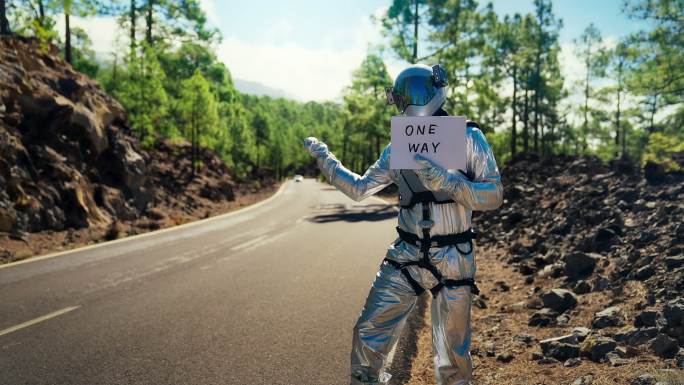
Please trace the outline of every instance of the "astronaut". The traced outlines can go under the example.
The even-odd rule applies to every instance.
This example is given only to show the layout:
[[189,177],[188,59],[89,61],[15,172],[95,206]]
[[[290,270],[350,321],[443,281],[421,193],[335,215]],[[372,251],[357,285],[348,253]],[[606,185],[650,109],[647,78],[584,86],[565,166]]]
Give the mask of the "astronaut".
[[[351,354],[351,384],[387,384],[391,375],[384,370],[385,359],[396,343],[409,313],[414,308],[418,296],[428,290],[432,296],[431,311],[435,378],[438,385],[469,385],[472,375],[472,363],[469,351],[471,340],[470,312],[472,295],[478,293],[474,280],[476,269],[473,247],[474,232],[471,228],[472,210],[494,210],[502,204],[502,188],[498,168],[490,146],[476,123],[468,121],[466,131],[467,170],[448,170],[417,154],[415,159],[425,168],[417,170],[390,170],[390,144],[386,147],[376,162],[361,176],[345,168],[323,143],[312,137],[303,142],[329,183],[354,200],[359,201],[378,192],[392,183],[397,184],[399,191],[398,238],[389,246],[353,331],[353,344]],[[397,105],[399,112],[406,116],[448,116],[442,108],[446,99],[446,71],[440,66],[411,65],[396,77],[394,86],[387,89],[388,102]]]

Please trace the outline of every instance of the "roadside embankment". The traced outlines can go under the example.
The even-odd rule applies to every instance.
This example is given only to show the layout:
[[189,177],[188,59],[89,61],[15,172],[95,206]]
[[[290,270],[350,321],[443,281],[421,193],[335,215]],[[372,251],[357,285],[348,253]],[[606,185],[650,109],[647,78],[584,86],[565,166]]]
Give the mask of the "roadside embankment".
[[42,49],[36,41],[15,36],[1,36],[0,41],[0,264],[33,256],[113,239],[176,225],[226,212],[258,201],[272,194],[279,185],[270,172],[259,170],[239,179],[216,154],[206,149],[199,149],[199,168],[195,175],[191,174],[189,143],[159,139],[151,146],[142,148],[137,137],[132,132],[125,112],[121,105],[104,91],[97,82],[76,71],[61,59],[57,53]]
[[[663,172],[651,167],[644,171],[629,162],[606,164],[593,157],[557,157],[540,160],[535,155],[523,155],[501,169],[505,190],[505,203],[500,210],[476,214],[473,222],[481,235],[477,242],[478,284],[483,294],[474,298],[472,316],[473,338],[471,346],[476,384],[527,384],[568,385],[633,384],[682,384],[684,360],[684,225],[684,174]],[[432,356],[429,325],[419,332],[418,352],[412,368],[411,385],[432,384]]]

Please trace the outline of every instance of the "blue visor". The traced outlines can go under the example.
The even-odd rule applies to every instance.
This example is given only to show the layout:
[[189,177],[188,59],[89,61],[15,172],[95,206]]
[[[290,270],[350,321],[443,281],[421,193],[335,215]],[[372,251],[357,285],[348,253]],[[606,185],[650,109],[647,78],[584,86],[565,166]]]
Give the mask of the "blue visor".
[[435,87],[432,77],[424,76],[408,76],[398,80],[392,91],[395,102],[402,112],[407,106],[412,105],[423,106],[429,103],[437,92],[437,87]]

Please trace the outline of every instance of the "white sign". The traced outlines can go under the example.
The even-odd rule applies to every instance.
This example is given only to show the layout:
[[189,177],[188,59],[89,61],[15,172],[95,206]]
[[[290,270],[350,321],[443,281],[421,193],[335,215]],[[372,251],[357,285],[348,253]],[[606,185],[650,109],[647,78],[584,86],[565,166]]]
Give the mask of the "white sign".
[[442,116],[416,117],[394,116],[391,120],[391,148],[390,169],[419,169],[424,167],[414,160],[415,155],[419,154],[430,159],[439,165],[447,169],[459,169],[466,170],[466,118],[461,116]]

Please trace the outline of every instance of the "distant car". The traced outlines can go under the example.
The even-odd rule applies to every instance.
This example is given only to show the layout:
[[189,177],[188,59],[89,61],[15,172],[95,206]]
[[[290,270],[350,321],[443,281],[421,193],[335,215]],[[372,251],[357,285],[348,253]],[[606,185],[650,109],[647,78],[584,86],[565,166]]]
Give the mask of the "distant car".
[[297,182],[302,182],[304,179],[305,178],[301,175],[298,174],[294,176],[294,181]]

